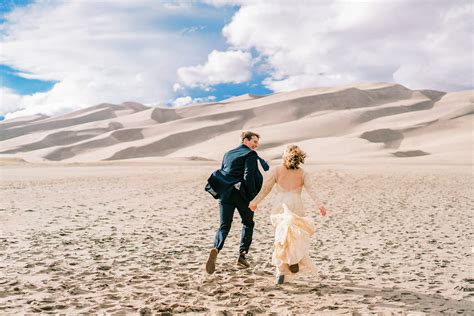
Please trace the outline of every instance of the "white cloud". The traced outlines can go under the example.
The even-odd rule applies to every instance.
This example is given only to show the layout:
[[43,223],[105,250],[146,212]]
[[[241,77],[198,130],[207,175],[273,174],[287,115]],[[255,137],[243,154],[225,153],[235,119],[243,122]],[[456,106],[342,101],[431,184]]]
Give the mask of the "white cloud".
[[10,89],[3,87],[0,86],[0,115],[4,115],[4,116],[8,113],[15,111],[17,109],[16,106],[21,100],[21,96],[20,96]]
[[[227,5],[237,6],[242,4],[246,1],[240,0],[203,0],[204,3],[218,7],[229,6]],[[254,0],[250,0],[248,1],[245,2],[254,1],[256,0]]]
[[176,92],[183,89],[185,88],[183,87],[178,83],[174,83],[173,87],[173,91]]
[[237,50],[232,50],[223,52],[214,50],[208,55],[208,61],[203,65],[178,68],[177,72],[179,83],[174,87],[178,88],[183,85],[193,88],[198,87],[205,88],[214,85],[224,83],[241,83],[249,80],[251,76],[252,57],[250,53]]
[[[50,91],[23,97],[6,88],[0,88],[0,111],[8,117],[41,113],[52,115],[103,102],[118,103],[130,100],[154,105],[176,98],[176,94],[190,87],[210,91],[212,86],[222,83],[241,83],[252,79],[252,70],[267,74],[264,85],[275,91],[373,81],[397,82],[412,88],[430,88],[448,91],[473,88],[473,42],[472,23],[474,19],[471,0],[438,1],[434,0],[362,1],[284,1],[204,0],[217,6],[241,5],[231,21],[222,31],[230,47],[225,52],[216,36],[203,36],[199,33],[207,28],[199,17],[197,25],[187,23],[202,15],[202,7],[192,2],[164,2],[152,0],[133,0],[69,1],[36,1],[25,7],[17,8],[5,17],[6,21],[0,25],[0,63],[17,69],[30,79],[52,80],[57,82]],[[176,18],[185,18],[186,22],[179,27]],[[190,96],[192,103],[200,102]]]
[[[265,62],[265,68],[270,69],[270,75],[264,82],[269,89],[279,91],[318,86],[325,86],[372,81],[395,81],[413,88],[430,88],[450,91],[473,88],[472,28],[473,14],[471,1],[443,1],[427,0],[423,1],[401,0],[389,2],[383,1],[341,1],[290,2],[277,1],[265,2],[244,2],[229,24],[222,30],[232,48],[244,50],[256,49]],[[217,1],[218,6],[226,1]]]
[[195,98],[193,99],[193,103],[203,103],[214,102],[216,99],[216,97],[212,95],[205,97]]
[[166,23],[171,19],[184,19],[188,21],[199,15],[199,8],[195,6],[170,6],[154,0],[123,0],[117,1],[105,0],[100,2],[92,1],[39,1],[25,7],[17,8],[6,16],[6,21],[0,27],[0,62],[26,73],[25,77],[44,80],[53,80],[58,82],[50,91],[29,96],[20,96],[10,91],[6,94],[2,90],[1,107],[3,112],[9,113],[22,109],[22,114],[34,114],[38,112],[52,115],[103,102],[118,103],[130,100],[147,104],[157,104],[174,97],[173,85],[176,81],[176,71],[180,66],[197,63],[204,58],[215,44],[217,36],[202,36],[195,31],[183,33],[179,27],[174,30]]
[[199,98],[193,98],[190,96],[184,96],[186,97],[182,97],[176,98],[173,102],[172,100],[172,105],[173,107],[177,107],[184,106],[192,104],[205,103],[211,102],[216,100],[216,96],[211,96]]
[[193,99],[192,98],[191,96],[186,96],[184,97],[180,97],[174,100],[172,104],[173,104],[173,106],[177,107],[191,104]]

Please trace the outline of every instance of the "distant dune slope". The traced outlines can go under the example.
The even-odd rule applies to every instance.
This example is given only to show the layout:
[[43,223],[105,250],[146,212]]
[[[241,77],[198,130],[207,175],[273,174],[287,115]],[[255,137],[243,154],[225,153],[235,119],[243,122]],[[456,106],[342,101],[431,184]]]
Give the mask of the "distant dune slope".
[[43,161],[81,162],[140,158],[147,157],[172,157],[219,160],[224,152],[239,142],[238,136],[242,130],[249,129],[260,133],[262,137],[259,152],[268,159],[278,159],[285,145],[289,143],[299,143],[309,154],[308,160],[333,160],[382,158],[399,159],[437,159],[455,162],[469,162],[472,157],[472,115],[474,111],[474,100],[473,91],[447,93],[433,90],[412,90],[397,84],[373,83],[331,88],[307,89],[261,96],[249,95],[238,96],[217,103],[199,104],[179,108],[148,107],[138,103],[128,102],[118,105],[104,103],[63,115],[52,117],[37,115],[0,122],[0,158],[16,158],[34,162]]

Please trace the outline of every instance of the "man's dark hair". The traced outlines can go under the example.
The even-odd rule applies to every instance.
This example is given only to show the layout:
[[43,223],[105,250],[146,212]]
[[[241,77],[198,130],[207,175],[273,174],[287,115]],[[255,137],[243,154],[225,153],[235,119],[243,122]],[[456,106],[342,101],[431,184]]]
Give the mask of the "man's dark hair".
[[248,131],[244,131],[243,133],[242,131],[241,138],[241,139],[243,143],[244,139],[246,139],[250,141],[251,140],[253,136],[257,136],[255,137],[260,138],[260,135],[254,132]]

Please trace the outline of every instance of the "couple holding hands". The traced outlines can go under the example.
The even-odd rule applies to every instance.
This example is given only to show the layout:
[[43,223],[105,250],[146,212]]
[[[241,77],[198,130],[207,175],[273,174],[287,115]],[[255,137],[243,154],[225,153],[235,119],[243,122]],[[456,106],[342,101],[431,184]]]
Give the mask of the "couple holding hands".
[[230,230],[235,209],[239,212],[243,225],[238,259],[237,263],[241,266],[246,268],[251,267],[246,257],[251,245],[254,225],[254,214],[259,203],[275,188],[278,207],[271,211],[270,219],[275,231],[275,240],[272,261],[276,268],[276,283],[281,284],[289,281],[300,273],[309,272],[314,272],[316,268],[309,256],[310,238],[315,232],[315,226],[311,217],[305,215],[305,210],[302,202],[301,193],[304,187],[319,209],[322,216],[326,216],[326,210],[317,195],[312,179],[300,166],[304,161],[306,155],[297,145],[289,145],[284,152],[282,165],[272,168],[264,181],[258,167],[258,160],[266,172],[270,169],[268,165],[255,151],[258,146],[260,137],[257,133],[248,131],[241,134],[242,141],[241,145],[225,153],[220,169],[213,172],[209,179],[205,189],[215,198],[219,200],[220,225],[215,235],[214,246],[210,251],[206,264],[206,271],[210,274],[214,273],[218,253],[223,248],[225,240]]

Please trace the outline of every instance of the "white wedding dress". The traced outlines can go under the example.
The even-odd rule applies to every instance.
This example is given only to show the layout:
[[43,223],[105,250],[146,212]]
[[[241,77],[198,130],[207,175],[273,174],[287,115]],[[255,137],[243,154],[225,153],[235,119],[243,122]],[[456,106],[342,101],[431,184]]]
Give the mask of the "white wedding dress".
[[[271,191],[274,186],[277,192],[276,199],[277,207],[271,211],[270,219],[275,231],[275,240],[272,261],[276,268],[276,276],[285,275],[285,281],[290,281],[297,275],[303,273],[312,273],[316,272],[316,268],[309,256],[310,242],[310,238],[315,232],[315,227],[313,219],[306,215],[301,196],[303,187],[306,189],[318,208],[322,206],[317,194],[313,183],[310,177],[301,168],[292,170],[282,167],[273,168],[265,179],[261,191],[250,203],[259,204]],[[299,272],[293,274],[289,269],[289,265],[299,264]]]

